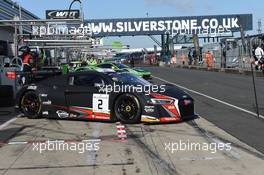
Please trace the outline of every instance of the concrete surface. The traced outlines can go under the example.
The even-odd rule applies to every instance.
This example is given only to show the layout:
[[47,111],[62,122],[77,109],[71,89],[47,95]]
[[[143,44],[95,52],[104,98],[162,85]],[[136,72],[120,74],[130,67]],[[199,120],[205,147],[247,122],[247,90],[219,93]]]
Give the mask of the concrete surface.
[[[4,131],[14,132],[11,128],[20,128],[19,132],[14,133],[12,138],[7,140],[11,142],[60,140],[64,139],[68,140],[101,139],[99,151],[91,151],[81,154],[76,151],[45,151],[41,154],[33,149],[33,144],[15,145],[2,144],[0,150],[1,157],[0,162],[0,170],[1,174],[9,175],[32,174],[96,174],[100,175],[107,174],[127,175],[132,174],[165,174],[194,175],[201,174],[205,175],[218,174],[241,174],[261,175],[264,170],[264,155],[228,134],[211,123],[202,118],[193,122],[176,124],[160,125],[144,125],[142,124],[125,126],[128,133],[128,140],[125,141],[117,140],[115,123],[101,123],[78,121],[48,120],[44,119],[32,120],[25,118],[19,118],[4,129],[0,131],[0,136]],[[171,143],[179,143],[180,139],[183,142],[206,144],[219,142],[230,143],[232,147],[231,151],[218,151],[216,152],[199,150],[171,151],[165,148],[166,144]]]

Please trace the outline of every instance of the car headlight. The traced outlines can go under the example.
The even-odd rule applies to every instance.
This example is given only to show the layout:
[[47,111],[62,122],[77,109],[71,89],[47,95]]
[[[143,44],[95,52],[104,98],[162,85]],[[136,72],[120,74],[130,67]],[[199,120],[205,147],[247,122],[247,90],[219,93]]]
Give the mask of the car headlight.
[[170,99],[151,99],[151,102],[154,104],[161,104],[159,105],[166,104],[170,104],[174,103],[174,100]]

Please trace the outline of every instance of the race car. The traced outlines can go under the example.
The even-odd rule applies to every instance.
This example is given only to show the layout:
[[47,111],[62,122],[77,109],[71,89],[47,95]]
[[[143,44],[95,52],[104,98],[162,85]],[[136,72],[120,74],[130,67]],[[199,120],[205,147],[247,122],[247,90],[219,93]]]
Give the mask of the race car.
[[84,67],[79,67],[74,70],[74,72],[78,72],[85,71],[95,70],[96,68],[97,67],[86,66],[82,66]]
[[133,74],[143,78],[146,79],[151,79],[151,72],[143,69],[141,68],[131,68],[128,66],[120,63],[106,62],[108,63],[104,63],[97,65],[97,67],[102,68],[110,68],[114,70],[119,71],[129,72]]
[[179,122],[194,119],[198,116],[194,113],[194,100],[189,94],[172,85],[157,85],[151,84],[147,81],[130,73],[120,73],[112,71],[109,72],[87,71],[85,72],[76,72],[65,75],[56,76],[35,84],[28,85],[19,91],[16,102],[16,108],[25,116],[32,119],[36,119],[42,117],[50,118],[88,120],[103,121],[120,121],[127,124],[131,124],[143,122],[157,123],[162,122]]

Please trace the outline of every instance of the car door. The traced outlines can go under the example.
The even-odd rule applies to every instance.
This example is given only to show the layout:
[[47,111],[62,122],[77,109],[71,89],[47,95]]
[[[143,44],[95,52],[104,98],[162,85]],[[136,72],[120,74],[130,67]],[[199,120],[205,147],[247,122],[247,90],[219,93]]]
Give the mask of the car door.
[[103,86],[107,84],[107,80],[104,77],[97,73],[85,73],[81,74],[73,75],[69,77],[69,86],[65,91],[66,103],[68,107],[69,117],[74,118],[78,118],[99,119],[103,119],[107,120],[110,119],[109,100],[109,95],[104,93],[100,90]]
[[68,86],[67,79],[68,78],[66,75],[63,75],[59,76],[55,76],[51,78],[44,80],[38,83],[38,92],[42,102],[42,109],[43,115],[49,117],[49,118],[58,117],[57,112],[60,111],[66,110],[67,108],[65,101],[65,96],[64,92],[65,90]]

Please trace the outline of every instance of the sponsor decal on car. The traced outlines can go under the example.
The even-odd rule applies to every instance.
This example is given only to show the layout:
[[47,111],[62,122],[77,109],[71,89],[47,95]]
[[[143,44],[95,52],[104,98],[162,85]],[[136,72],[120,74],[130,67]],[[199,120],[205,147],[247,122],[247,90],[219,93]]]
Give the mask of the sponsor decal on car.
[[173,122],[180,121],[180,118],[170,117],[161,117],[160,120],[162,122],[170,122],[175,121]]
[[69,118],[77,118],[77,115],[72,113],[70,113],[69,116]]
[[61,110],[60,110],[56,111],[56,112],[59,118],[63,118],[61,119],[68,118],[78,118],[78,115],[74,113],[69,113],[65,111]]
[[104,116],[94,115],[94,119],[103,120],[109,120],[110,119],[109,116]]
[[36,90],[37,88],[37,86],[35,86],[31,85],[33,86],[28,86],[28,88],[26,89],[31,90]]
[[53,103],[50,101],[51,100],[42,102],[43,105],[51,105]]
[[43,110],[42,115],[49,115],[49,112],[48,111],[44,111]]
[[153,106],[145,106],[144,109],[145,112],[148,113],[153,113],[155,111],[155,107]]
[[76,113],[80,114],[79,117],[82,118],[94,119],[103,120],[110,120],[110,111],[108,112],[97,112],[92,110],[94,109],[90,108],[82,107],[81,107],[74,106],[70,107],[70,110],[74,111]]
[[49,95],[47,94],[40,94],[40,97],[47,97]]
[[69,113],[65,111],[59,110],[57,111],[56,112],[59,118],[68,118],[69,117]]

